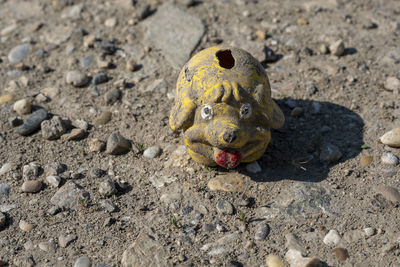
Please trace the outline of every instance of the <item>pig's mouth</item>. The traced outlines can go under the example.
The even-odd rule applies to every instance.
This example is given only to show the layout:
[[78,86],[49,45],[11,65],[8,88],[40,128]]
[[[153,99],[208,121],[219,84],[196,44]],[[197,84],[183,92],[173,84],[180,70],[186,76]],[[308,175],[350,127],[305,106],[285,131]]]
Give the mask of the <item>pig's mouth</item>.
[[215,162],[222,167],[226,168],[227,169],[231,169],[237,167],[240,163],[243,157],[240,151],[233,149],[224,149],[224,150],[217,148],[214,147],[214,152]]

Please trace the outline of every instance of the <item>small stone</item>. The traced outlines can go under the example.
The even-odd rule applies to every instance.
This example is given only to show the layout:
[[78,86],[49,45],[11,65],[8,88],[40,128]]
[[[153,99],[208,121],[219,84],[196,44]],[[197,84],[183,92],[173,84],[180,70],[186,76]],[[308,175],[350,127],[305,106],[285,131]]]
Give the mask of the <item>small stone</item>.
[[384,152],[381,158],[382,163],[389,165],[395,166],[399,164],[399,158],[397,156],[390,152]]
[[108,197],[113,195],[117,193],[118,192],[116,188],[115,184],[108,176],[104,181],[100,183],[99,188],[99,193],[104,196]]
[[40,93],[35,97],[35,101],[39,103],[44,103],[48,101],[48,98],[44,95],[41,93]]
[[44,120],[41,124],[41,133],[43,138],[47,140],[53,140],[57,139],[66,132],[66,126],[61,117],[57,116],[53,116],[50,120]]
[[269,254],[266,259],[266,263],[267,267],[285,267],[285,266],[280,257],[276,255],[272,254]]
[[64,140],[69,141],[82,139],[85,136],[86,132],[84,129],[78,128],[73,128],[70,133],[65,134],[61,136],[61,139]]
[[396,188],[388,186],[377,186],[372,189],[378,194],[381,194],[385,199],[396,204],[396,203],[400,203],[400,194],[398,190]]
[[56,250],[56,245],[54,241],[53,240],[49,240],[51,241],[40,242],[38,245],[41,250],[47,252],[54,253]]
[[8,59],[11,64],[15,64],[20,62],[24,60],[27,56],[30,51],[30,46],[27,44],[23,44],[13,48],[9,53],[8,55]]
[[290,115],[295,118],[302,116],[304,112],[304,109],[300,107],[296,107],[291,111]]
[[61,247],[65,248],[66,247],[71,243],[77,239],[77,236],[74,234],[70,234],[66,235],[60,235],[58,239],[58,242],[60,246]]
[[237,174],[232,173],[224,175],[219,175],[215,178],[211,179],[208,184],[208,188],[212,191],[216,191],[219,190],[229,192],[240,192],[244,190],[244,181],[242,176]]
[[26,181],[31,180],[35,180],[38,176],[39,174],[40,164],[36,162],[32,162],[28,164],[23,166],[22,170],[23,175],[23,179]]
[[396,77],[388,77],[385,82],[384,85],[385,88],[389,90],[391,90],[398,94],[400,94],[400,80]]
[[49,162],[45,167],[45,172],[47,176],[55,175],[59,175],[60,174],[66,170],[66,166],[65,165],[58,162]]
[[75,261],[75,262],[73,267],[89,267],[91,266],[91,262],[90,260],[87,256],[83,256],[79,258]]
[[14,98],[14,94],[10,93],[6,94],[5,94],[1,96],[0,97],[0,104],[2,104],[12,101]]
[[2,201],[3,200],[7,199],[11,191],[11,186],[7,184],[3,183],[1,183],[0,186],[0,204]]
[[111,105],[118,101],[121,97],[121,91],[119,89],[115,88],[108,91],[104,94],[104,99],[107,104]]
[[138,66],[135,60],[131,58],[127,60],[126,63],[126,68],[128,71],[132,71],[132,72],[137,70],[138,68]]
[[1,168],[0,171],[0,176],[5,174],[11,170],[13,168],[14,164],[10,162],[6,162],[8,163],[4,163]]
[[27,232],[31,231],[34,227],[33,224],[30,223],[24,220],[20,220],[19,225],[19,227],[22,231]]
[[1,30],[0,34],[3,36],[5,36],[9,34],[14,31],[17,27],[17,24],[12,24],[8,26],[7,26]]
[[305,247],[303,243],[301,241],[296,235],[292,233],[289,233],[285,235],[286,241],[285,245],[287,249],[293,249],[299,251],[304,254],[306,253]]
[[305,257],[302,256],[301,252],[293,249],[289,249],[285,255],[285,260],[289,263],[290,267],[321,267],[322,265],[319,259],[315,258]]
[[38,129],[43,121],[47,118],[48,114],[46,110],[44,109],[39,109],[31,114],[25,121],[22,126],[21,126],[17,129],[17,133],[23,136],[29,135]]
[[85,191],[79,186],[75,183],[71,181],[69,181],[58,190],[50,200],[51,203],[61,208],[67,208],[76,209],[79,204],[80,204],[82,200],[87,200],[89,197],[89,193]]
[[61,178],[58,176],[51,175],[46,177],[46,181],[52,186],[56,188],[58,188],[61,182]]
[[368,155],[365,155],[360,157],[360,162],[361,166],[365,167],[371,164],[373,160],[373,157]]
[[297,24],[300,25],[307,25],[309,23],[308,20],[307,20],[303,18],[299,18],[297,21]]
[[47,210],[47,213],[50,215],[55,215],[59,212],[61,211],[59,207],[57,206],[53,206]]
[[84,86],[89,82],[89,78],[83,73],[79,71],[68,71],[66,75],[66,83],[69,84],[70,84],[76,87],[80,87]]
[[259,173],[263,170],[262,169],[258,163],[259,162],[255,161],[246,165],[246,170],[249,172],[254,174]]
[[101,113],[100,116],[99,116],[94,120],[94,124],[95,126],[104,125],[108,123],[111,119],[112,117],[112,113],[109,111],[105,111]]
[[106,58],[102,56],[101,56],[97,58],[97,64],[100,69],[107,69],[111,67],[112,66],[112,62]]
[[38,180],[29,180],[31,181],[26,181],[23,183],[21,188],[22,192],[29,193],[35,193],[41,190],[42,186],[42,182]]
[[389,146],[399,148],[400,146],[400,127],[398,128],[392,129],[391,131],[387,132],[381,137],[380,136],[380,141],[384,144]]
[[32,267],[36,266],[35,262],[32,255],[29,255],[25,256],[15,257],[13,261],[14,266],[19,267]]
[[308,83],[306,86],[306,91],[311,95],[315,94],[318,90],[316,86],[312,83]]
[[266,239],[269,234],[270,230],[270,228],[268,224],[264,222],[262,222],[258,224],[257,229],[255,235],[255,240],[262,241]]
[[321,148],[320,157],[320,161],[324,162],[331,163],[338,161],[342,156],[342,154],[337,146],[334,145],[329,143],[324,143]]
[[153,146],[148,148],[143,152],[143,156],[147,158],[150,158],[151,159],[156,157],[160,155],[161,151],[161,148],[158,146]]
[[88,130],[89,126],[89,125],[86,121],[78,119],[74,121],[73,121],[72,125],[75,127],[85,130],[85,131]]
[[104,24],[106,27],[110,27],[111,28],[116,26],[117,24],[117,19],[114,17],[112,18],[105,19],[107,20],[104,23]]
[[107,144],[103,141],[96,138],[95,138],[88,140],[89,150],[89,151],[94,152],[100,152],[104,150],[106,145]]
[[31,112],[31,103],[29,99],[27,98],[23,99],[22,99],[15,102],[13,106],[14,111],[16,111],[19,115],[23,115],[28,114]]
[[111,201],[107,200],[101,200],[100,202],[100,206],[107,211],[111,213],[117,211],[117,208]]
[[267,32],[265,30],[261,29],[259,31],[258,29],[255,33],[256,37],[261,40],[266,40],[267,38]]
[[355,243],[356,243],[360,240],[364,238],[364,234],[363,231],[359,230],[352,230],[344,233],[343,238],[346,242],[350,244]]
[[324,55],[324,54],[328,54],[329,53],[329,49],[327,45],[325,44],[321,44],[319,48],[320,53]]
[[90,34],[85,36],[84,35],[83,42],[84,47],[88,48],[93,47],[95,42],[96,38],[94,34]]
[[374,235],[375,233],[375,229],[371,227],[366,227],[368,228],[364,228],[364,232],[367,237],[370,237]]
[[234,209],[233,205],[229,202],[225,200],[219,200],[217,203],[216,208],[218,213],[224,215],[232,215],[234,213]]
[[344,53],[345,49],[344,42],[341,40],[337,40],[329,46],[329,49],[333,55],[338,56],[342,56]]
[[104,83],[108,81],[108,76],[104,73],[99,73],[95,75],[92,82],[95,86],[96,85]]
[[345,261],[349,256],[347,249],[343,248],[334,248],[332,251],[340,261]]
[[113,132],[109,137],[107,141],[106,152],[107,154],[116,155],[123,154],[129,152],[131,148],[131,142],[123,137],[117,132]]
[[83,69],[84,67],[84,69],[89,67],[92,63],[93,61],[93,57],[91,56],[85,56],[87,57],[83,57],[80,61],[80,64]]
[[329,231],[327,235],[326,234],[323,240],[324,244],[328,245],[329,246],[334,246],[338,244],[341,240],[341,238],[338,233],[337,231],[332,229],[332,230]]
[[41,93],[47,97],[51,98],[52,99],[56,97],[57,97],[60,92],[60,89],[57,87],[47,87],[49,88],[45,88],[41,90]]

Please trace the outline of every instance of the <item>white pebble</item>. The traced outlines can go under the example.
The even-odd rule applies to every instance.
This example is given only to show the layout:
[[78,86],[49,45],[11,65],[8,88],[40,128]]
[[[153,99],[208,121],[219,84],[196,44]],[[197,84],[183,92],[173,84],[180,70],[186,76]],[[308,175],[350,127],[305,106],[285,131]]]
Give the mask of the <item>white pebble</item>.
[[22,99],[15,102],[13,107],[14,111],[16,111],[19,115],[23,115],[28,114],[31,112],[31,104],[29,99],[25,98],[26,99]]
[[386,152],[382,155],[381,159],[382,163],[395,166],[396,164],[397,166],[399,162],[399,158],[397,156],[390,152]]
[[364,229],[365,234],[368,238],[369,237],[375,234],[375,229],[371,227],[368,227]]
[[143,152],[143,156],[147,158],[153,158],[157,157],[160,153],[161,151],[160,147],[157,146],[153,146],[148,148]]
[[326,236],[325,236],[323,240],[324,244],[328,245],[329,246],[334,246],[338,244],[340,242],[341,238],[336,230],[330,230]]

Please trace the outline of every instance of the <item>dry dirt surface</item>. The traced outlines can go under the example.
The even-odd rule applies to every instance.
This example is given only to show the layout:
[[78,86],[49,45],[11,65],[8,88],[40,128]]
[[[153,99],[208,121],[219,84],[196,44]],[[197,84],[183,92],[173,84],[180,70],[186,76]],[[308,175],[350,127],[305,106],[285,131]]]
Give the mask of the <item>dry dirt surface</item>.
[[[400,266],[400,181],[399,162],[400,130],[394,130],[388,138],[379,139],[387,132],[400,126],[400,1],[322,0],[299,1],[227,0],[192,1],[72,0],[0,0],[0,266],[269,266]],[[272,141],[264,155],[257,162],[229,170],[200,166],[186,155],[181,133],[174,133],[169,129],[168,118],[174,99],[176,79],[184,63],[197,51],[221,43],[242,47],[261,61],[270,79],[273,97],[285,113],[286,121],[283,128],[272,131]]]

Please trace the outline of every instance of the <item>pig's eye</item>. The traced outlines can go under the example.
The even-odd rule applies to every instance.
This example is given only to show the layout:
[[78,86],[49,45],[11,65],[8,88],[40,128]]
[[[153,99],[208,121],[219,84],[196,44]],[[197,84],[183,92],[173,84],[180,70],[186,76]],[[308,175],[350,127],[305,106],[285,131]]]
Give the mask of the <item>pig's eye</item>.
[[252,108],[250,104],[248,103],[246,103],[242,105],[240,109],[240,117],[244,119],[246,119],[250,117],[252,113]]
[[206,120],[208,120],[212,119],[213,114],[213,110],[211,106],[209,105],[204,105],[201,110],[201,117]]

